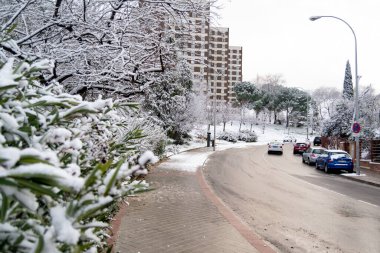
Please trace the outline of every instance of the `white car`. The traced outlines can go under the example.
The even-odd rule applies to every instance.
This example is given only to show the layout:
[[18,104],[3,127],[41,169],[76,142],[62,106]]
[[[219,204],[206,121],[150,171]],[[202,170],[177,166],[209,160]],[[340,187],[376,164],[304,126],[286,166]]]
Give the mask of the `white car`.
[[284,143],[289,142],[296,142],[296,138],[292,136],[285,136],[283,140]]
[[275,153],[283,154],[283,143],[282,143],[278,141],[275,141],[268,143],[268,154]]

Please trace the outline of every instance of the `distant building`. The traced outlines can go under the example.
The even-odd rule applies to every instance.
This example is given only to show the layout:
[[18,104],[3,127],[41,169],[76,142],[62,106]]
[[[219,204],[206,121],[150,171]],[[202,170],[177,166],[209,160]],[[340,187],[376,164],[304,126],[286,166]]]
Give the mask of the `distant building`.
[[242,47],[238,46],[230,46],[228,56],[229,54],[228,65],[228,102],[232,102],[236,101],[236,95],[233,91],[233,89],[236,83],[241,82],[243,77],[242,72],[242,55],[243,57]]
[[209,37],[210,37],[209,44],[209,59],[208,57],[209,65],[208,81],[209,91],[209,96],[214,102],[214,96],[216,96],[217,103],[224,102],[228,102],[228,89],[229,85],[228,83],[228,79],[229,39],[229,28],[211,27]]
[[188,34],[179,38],[182,55],[190,65],[193,71],[193,81],[196,87],[200,87],[200,90],[206,94],[213,102],[215,97],[217,103],[236,101],[236,96],[233,90],[235,84],[242,81],[242,47],[229,46],[229,28],[217,27],[210,27],[210,16],[202,17],[190,12],[187,21]]
[[208,59],[209,37],[209,28],[210,30],[209,21],[210,17],[198,16],[194,13],[190,13],[188,18],[186,21],[187,24],[186,27],[190,33],[181,37],[180,48],[182,49],[182,53],[183,57],[187,60],[193,70],[194,80],[195,84],[203,89],[201,90],[206,93],[208,88],[207,84],[208,76],[208,70],[209,64]]

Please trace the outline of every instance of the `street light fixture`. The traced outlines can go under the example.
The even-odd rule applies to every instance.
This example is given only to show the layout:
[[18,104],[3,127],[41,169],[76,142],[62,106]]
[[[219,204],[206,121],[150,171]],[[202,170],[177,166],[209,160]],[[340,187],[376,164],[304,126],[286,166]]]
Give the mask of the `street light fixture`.
[[[354,122],[357,122],[359,118],[359,106],[358,95],[359,91],[358,87],[359,83],[358,69],[357,56],[357,40],[356,35],[352,27],[344,20],[338,17],[334,16],[312,16],[309,18],[312,22],[321,18],[333,18],[339,20],[344,23],[349,27],[353,34],[355,43],[355,82],[354,111]],[[355,153],[356,159],[356,171],[357,175],[360,175],[360,162],[359,143],[359,135],[355,136],[355,144],[356,155]]]

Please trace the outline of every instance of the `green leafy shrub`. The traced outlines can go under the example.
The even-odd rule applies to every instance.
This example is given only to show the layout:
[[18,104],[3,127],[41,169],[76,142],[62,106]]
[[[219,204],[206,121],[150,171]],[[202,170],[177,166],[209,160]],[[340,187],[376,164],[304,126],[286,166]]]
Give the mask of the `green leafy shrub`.
[[80,96],[63,93],[62,86],[55,82],[43,87],[37,79],[43,71],[48,71],[52,66],[51,61],[43,60],[30,63],[24,62],[14,65],[14,59],[10,59],[0,64],[0,252],[95,252],[105,246],[108,211],[108,207],[122,197],[134,192],[146,189],[148,185],[143,181],[133,180],[147,173],[146,165],[150,162],[155,162],[156,158],[152,152],[147,151],[140,155],[137,147],[138,141],[144,138],[143,132],[137,128],[131,128],[128,118],[120,116],[120,111],[132,110],[136,105],[122,101],[104,100],[100,98],[93,102],[83,101]]

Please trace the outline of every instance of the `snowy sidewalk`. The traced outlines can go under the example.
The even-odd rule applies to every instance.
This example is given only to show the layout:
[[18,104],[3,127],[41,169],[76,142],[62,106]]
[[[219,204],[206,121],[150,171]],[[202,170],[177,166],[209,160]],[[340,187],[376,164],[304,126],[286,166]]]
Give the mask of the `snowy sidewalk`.
[[150,252],[254,252],[275,252],[251,232],[244,228],[243,224],[219,202],[217,198],[208,188],[200,172],[196,173],[196,168],[202,165],[208,155],[212,153],[212,148],[202,148],[182,153],[174,156],[168,161],[162,164],[148,175],[147,180],[155,190],[129,198],[130,205],[126,209],[126,214],[122,217],[114,251],[122,253],[137,252],[145,253]]

